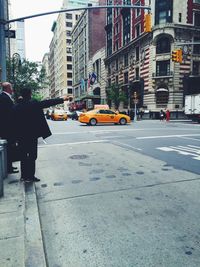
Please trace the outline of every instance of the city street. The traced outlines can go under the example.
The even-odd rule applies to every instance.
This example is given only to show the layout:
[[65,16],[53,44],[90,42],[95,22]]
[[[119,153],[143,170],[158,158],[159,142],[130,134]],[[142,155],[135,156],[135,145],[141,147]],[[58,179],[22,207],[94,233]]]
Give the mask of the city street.
[[154,266],[179,267],[188,266],[195,267],[200,265],[200,230],[199,225],[200,215],[199,211],[200,199],[200,170],[199,166],[200,154],[200,125],[186,121],[181,122],[139,121],[124,126],[116,125],[99,125],[91,127],[69,119],[68,121],[48,121],[53,134],[49,139],[39,141],[39,152],[37,164],[37,175],[42,181],[36,184],[36,190],[46,259],[48,266],[67,266],[71,267],[96,266],[124,266]]

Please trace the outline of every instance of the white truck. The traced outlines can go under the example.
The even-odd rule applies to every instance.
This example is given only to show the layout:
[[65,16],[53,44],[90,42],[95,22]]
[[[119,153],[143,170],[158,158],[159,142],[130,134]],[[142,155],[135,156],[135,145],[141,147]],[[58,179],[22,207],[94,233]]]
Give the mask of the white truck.
[[192,119],[194,121],[198,121],[196,122],[200,123],[200,94],[192,94],[190,95],[185,95],[185,114],[186,114],[188,118]]

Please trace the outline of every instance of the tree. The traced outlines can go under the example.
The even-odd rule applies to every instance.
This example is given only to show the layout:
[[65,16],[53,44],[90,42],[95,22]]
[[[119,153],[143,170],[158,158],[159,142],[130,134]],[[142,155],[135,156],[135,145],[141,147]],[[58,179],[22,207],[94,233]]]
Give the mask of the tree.
[[7,75],[8,79],[13,85],[15,97],[16,100],[20,94],[20,90],[24,88],[28,88],[32,90],[33,95],[37,96],[36,99],[41,99],[37,97],[41,94],[39,94],[39,90],[40,90],[46,86],[46,72],[43,66],[41,69],[37,63],[28,61],[29,60],[18,61],[11,59],[12,60],[7,60]]
[[110,84],[112,85],[108,87],[106,91],[107,98],[107,102],[110,108],[111,107],[113,102],[114,104],[114,106],[116,110],[118,110],[120,103],[121,102],[125,102],[125,103],[127,102],[127,98],[124,92],[124,91],[121,90],[121,86],[118,84]]

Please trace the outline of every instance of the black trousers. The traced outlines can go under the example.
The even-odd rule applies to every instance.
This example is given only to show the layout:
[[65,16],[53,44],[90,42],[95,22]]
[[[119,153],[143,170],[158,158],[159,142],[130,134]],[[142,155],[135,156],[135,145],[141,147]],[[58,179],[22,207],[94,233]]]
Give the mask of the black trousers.
[[30,179],[34,177],[35,175],[35,171],[37,155],[37,151],[38,139],[36,138],[31,138],[27,139],[19,140],[19,143],[21,155],[21,163],[20,161],[21,169],[21,178],[26,179]]

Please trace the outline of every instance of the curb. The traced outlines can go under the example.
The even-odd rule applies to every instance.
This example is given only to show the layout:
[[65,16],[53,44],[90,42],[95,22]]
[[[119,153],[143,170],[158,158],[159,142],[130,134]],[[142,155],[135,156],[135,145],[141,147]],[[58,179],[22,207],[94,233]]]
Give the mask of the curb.
[[45,267],[47,266],[44,247],[42,234],[41,229],[41,225],[39,215],[38,205],[36,195],[36,191],[34,183],[25,183],[24,185],[25,199],[25,211],[24,215],[25,225],[25,235],[24,239],[25,247],[25,266],[28,267]]

